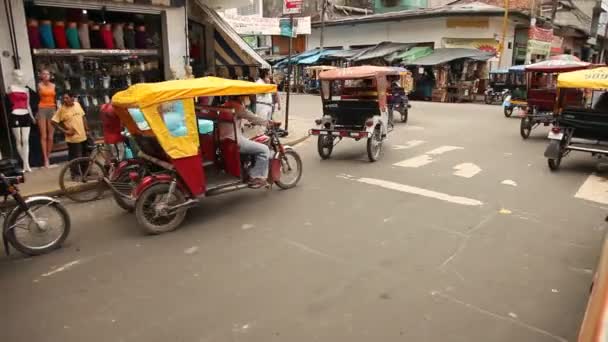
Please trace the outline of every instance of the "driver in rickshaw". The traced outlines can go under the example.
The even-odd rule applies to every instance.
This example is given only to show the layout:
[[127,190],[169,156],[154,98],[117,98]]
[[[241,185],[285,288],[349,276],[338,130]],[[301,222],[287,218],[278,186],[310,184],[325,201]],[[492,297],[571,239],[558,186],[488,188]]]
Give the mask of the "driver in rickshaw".
[[267,186],[268,184],[266,179],[268,175],[269,160],[271,155],[269,147],[267,145],[250,140],[243,136],[241,129],[242,119],[245,119],[254,125],[266,126],[279,124],[272,121],[264,119],[249,111],[250,99],[249,95],[230,96],[228,100],[222,107],[233,108],[236,121],[236,138],[234,133],[235,131],[233,124],[220,123],[219,126],[220,139],[230,138],[238,142],[240,153],[245,154],[253,155],[255,159],[255,165],[249,171],[250,180],[248,185],[252,188],[256,189]]

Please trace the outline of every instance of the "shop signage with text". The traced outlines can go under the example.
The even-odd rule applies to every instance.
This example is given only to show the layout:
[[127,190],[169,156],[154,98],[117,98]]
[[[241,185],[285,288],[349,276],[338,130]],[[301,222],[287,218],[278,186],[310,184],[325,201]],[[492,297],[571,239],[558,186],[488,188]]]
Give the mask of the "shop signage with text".
[[290,15],[297,14],[301,13],[301,9],[303,1],[304,0],[283,0],[283,14],[286,15]]
[[534,26],[530,26],[528,33],[528,42],[527,47],[528,53],[537,55],[541,55],[548,56],[551,51],[553,40],[553,29],[545,29]]
[[[281,24],[281,18],[270,18],[221,14],[224,19],[232,26],[239,35],[282,35]],[[296,35],[306,35],[311,34],[311,22],[310,17],[300,17],[298,18],[294,18],[294,30]]]

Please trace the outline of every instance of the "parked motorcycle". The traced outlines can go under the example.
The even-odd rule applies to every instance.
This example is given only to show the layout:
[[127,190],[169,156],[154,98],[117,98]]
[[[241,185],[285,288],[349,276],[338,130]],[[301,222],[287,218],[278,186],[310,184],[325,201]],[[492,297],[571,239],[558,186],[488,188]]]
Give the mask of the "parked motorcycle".
[[489,87],[484,91],[484,102],[487,104],[499,103],[503,103],[506,98],[510,95],[510,91],[508,89],[504,89],[500,91],[495,91],[493,88]]
[[[27,198],[22,197],[17,186],[25,181],[23,171],[19,169],[17,161],[9,159],[0,161],[0,195],[4,195],[4,202],[0,208],[0,215],[3,219],[3,241],[6,254],[10,254],[9,245],[22,253],[30,256],[43,254],[60,247],[70,233],[70,217],[66,210],[57,199],[45,196],[35,196]],[[16,206],[8,205],[7,200],[8,196],[12,196]]]

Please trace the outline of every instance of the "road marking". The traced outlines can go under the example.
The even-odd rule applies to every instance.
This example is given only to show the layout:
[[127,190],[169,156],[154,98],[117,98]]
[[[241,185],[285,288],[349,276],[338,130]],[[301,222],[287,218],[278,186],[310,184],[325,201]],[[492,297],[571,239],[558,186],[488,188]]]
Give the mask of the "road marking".
[[508,179],[507,180],[503,180],[500,184],[507,185],[515,187],[517,186],[517,183],[515,181]]
[[437,156],[451,151],[463,149],[462,147],[445,145],[427,152],[424,154],[407,159],[394,164],[392,165],[402,167],[417,168],[429,164],[435,161],[432,156]]
[[394,145],[393,144],[392,149],[397,150],[409,149],[420,145],[424,143],[426,141],[420,140],[412,140],[405,143],[407,144],[404,145]]
[[594,173],[589,176],[578,190],[574,197],[577,198],[591,201],[604,204],[608,204],[608,182],[606,178],[598,176]]
[[381,186],[380,187],[396,191],[413,194],[425,197],[441,200],[447,202],[469,206],[480,206],[484,204],[480,200],[473,199],[459,196],[455,196],[435,191],[417,187],[374,178],[361,178],[347,177],[339,174],[339,177],[371,185]]
[[195,246],[191,246],[193,247],[190,247],[184,250],[184,253],[187,254],[191,255],[192,254],[196,253],[198,251],[199,247]]
[[483,170],[480,167],[475,164],[471,163],[463,163],[455,166],[452,168],[455,170],[454,175],[466,178],[471,178]]
[[82,261],[80,260],[75,260],[53,270],[48,272],[41,275],[43,277],[48,277],[55,274],[66,270],[74,266],[79,264]]

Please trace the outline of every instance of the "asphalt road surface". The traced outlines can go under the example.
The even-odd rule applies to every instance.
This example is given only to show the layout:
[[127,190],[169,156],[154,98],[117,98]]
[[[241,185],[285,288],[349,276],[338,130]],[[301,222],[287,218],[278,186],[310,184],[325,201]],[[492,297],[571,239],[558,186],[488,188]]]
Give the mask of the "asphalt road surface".
[[[560,172],[550,173],[543,156],[548,128],[540,127],[525,141],[519,137],[519,119],[503,117],[499,106],[464,104],[414,103],[408,124],[398,123],[385,145],[381,161],[371,164],[365,159],[365,142],[343,141],[337,145],[331,160],[320,161],[312,138],[297,146],[304,160],[304,177],[297,188],[286,191],[247,190],[204,200],[202,207],[191,210],[184,225],[178,231],[160,236],[145,236],[138,228],[134,217],[122,211],[109,199],[87,204],[68,204],[74,227],[64,249],[36,258],[0,257],[0,301],[3,313],[0,323],[0,341],[149,341],[351,341],[576,341],[603,235],[608,198],[602,191],[602,165],[585,154],[573,154],[564,159]],[[293,102],[299,117],[310,115],[311,123],[319,111],[319,97],[300,96]]]

